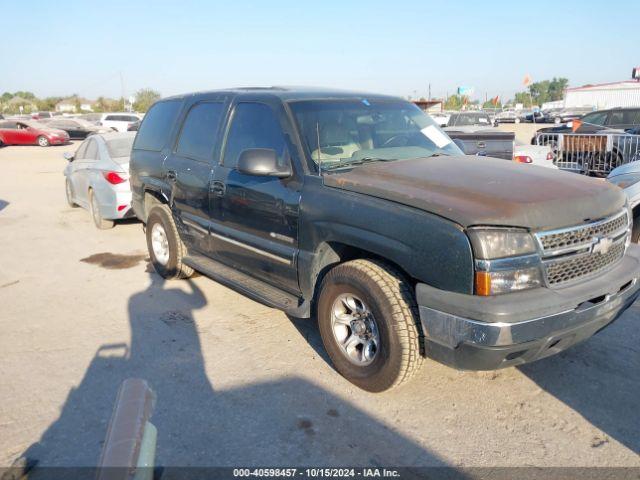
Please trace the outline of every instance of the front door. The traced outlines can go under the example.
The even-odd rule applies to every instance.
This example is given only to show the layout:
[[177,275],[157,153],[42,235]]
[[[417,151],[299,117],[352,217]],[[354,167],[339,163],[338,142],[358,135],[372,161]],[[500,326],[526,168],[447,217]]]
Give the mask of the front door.
[[212,255],[209,232],[209,190],[214,159],[217,154],[219,127],[226,111],[224,100],[195,103],[187,113],[175,146],[168,155],[164,163],[164,169],[166,180],[171,186],[170,204],[183,240],[188,250],[207,255]]
[[290,161],[289,150],[278,115],[272,107],[263,103],[251,102],[242,102],[235,105],[227,135],[221,164],[215,168],[211,189],[211,235],[216,257],[228,265],[245,271],[293,293],[299,292],[296,269],[296,256],[298,248],[298,222],[300,191],[300,183],[295,176],[284,179],[266,176],[258,176],[243,174],[236,169],[240,154],[246,149],[257,148],[274,149],[282,165]]

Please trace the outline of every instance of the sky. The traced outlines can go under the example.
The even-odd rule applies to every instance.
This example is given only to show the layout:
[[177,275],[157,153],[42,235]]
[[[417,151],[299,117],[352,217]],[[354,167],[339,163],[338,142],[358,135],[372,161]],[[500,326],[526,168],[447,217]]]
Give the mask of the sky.
[[306,85],[352,89],[414,97],[427,97],[430,83],[432,98],[454,94],[458,86],[472,86],[477,100],[498,95],[504,100],[523,90],[522,79],[529,73],[534,82],[555,76],[568,78],[571,86],[629,79],[633,67],[640,64],[640,0],[529,1],[411,0],[231,1],[119,1],[98,2],[76,1],[0,1],[2,41],[0,45],[0,92],[28,90],[40,97],[77,94],[94,100],[97,96],[127,97],[141,88],[152,88],[164,95],[237,86]]

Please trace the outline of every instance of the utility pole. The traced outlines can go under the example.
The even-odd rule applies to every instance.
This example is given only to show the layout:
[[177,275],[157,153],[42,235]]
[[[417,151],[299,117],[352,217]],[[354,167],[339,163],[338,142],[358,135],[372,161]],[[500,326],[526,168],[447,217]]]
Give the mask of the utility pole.
[[432,97],[431,94],[431,83],[429,83],[428,88],[428,99],[430,102]]
[[121,89],[121,95],[123,103],[123,111],[126,111],[126,107],[125,102],[126,102],[125,97],[125,91],[124,82],[123,78],[122,71],[119,72],[120,77]]

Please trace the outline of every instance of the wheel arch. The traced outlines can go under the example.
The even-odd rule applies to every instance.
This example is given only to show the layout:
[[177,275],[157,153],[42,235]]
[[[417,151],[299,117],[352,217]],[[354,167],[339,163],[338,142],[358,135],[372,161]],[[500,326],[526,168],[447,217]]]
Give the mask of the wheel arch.
[[365,249],[361,247],[341,241],[330,241],[320,242],[313,256],[313,260],[308,271],[309,278],[308,281],[311,304],[313,312],[319,292],[319,288],[323,279],[330,270],[336,266],[352,260],[361,259],[368,259],[383,263],[395,269],[414,285],[416,281],[402,266],[381,254],[374,251]]

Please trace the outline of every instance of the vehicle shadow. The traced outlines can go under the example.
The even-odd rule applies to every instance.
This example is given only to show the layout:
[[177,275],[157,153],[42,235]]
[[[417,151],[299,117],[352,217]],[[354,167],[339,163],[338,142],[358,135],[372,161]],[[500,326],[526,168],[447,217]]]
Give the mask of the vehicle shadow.
[[[640,423],[640,410],[637,403],[640,398],[640,331],[637,327],[637,319],[640,314],[640,304],[636,303],[620,318],[612,325],[585,342],[557,355],[518,368],[543,389],[570,407],[611,438],[623,444],[636,453],[640,453],[640,436],[638,430]],[[594,448],[609,440],[605,439],[594,439]]]
[[[208,305],[205,296],[194,282],[166,282],[152,272],[148,288],[130,297],[128,309],[131,334],[131,344],[105,344],[98,349],[79,385],[70,391],[58,419],[47,428],[38,442],[28,447],[21,457],[23,463],[37,464],[29,473],[29,479],[52,477],[49,467],[94,467],[97,463],[118,389],[125,379],[132,377],[146,379],[158,397],[152,421],[158,430],[156,465],[167,467],[180,466],[435,466],[448,466],[441,459],[343,399],[304,379],[287,377],[279,380],[245,385],[223,390],[215,388],[215,379],[210,379],[205,370],[198,322],[194,318],[193,312]],[[216,356],[215,345],[208,345],[207,354]],[[227,361],[220,354],[219,362]]]

